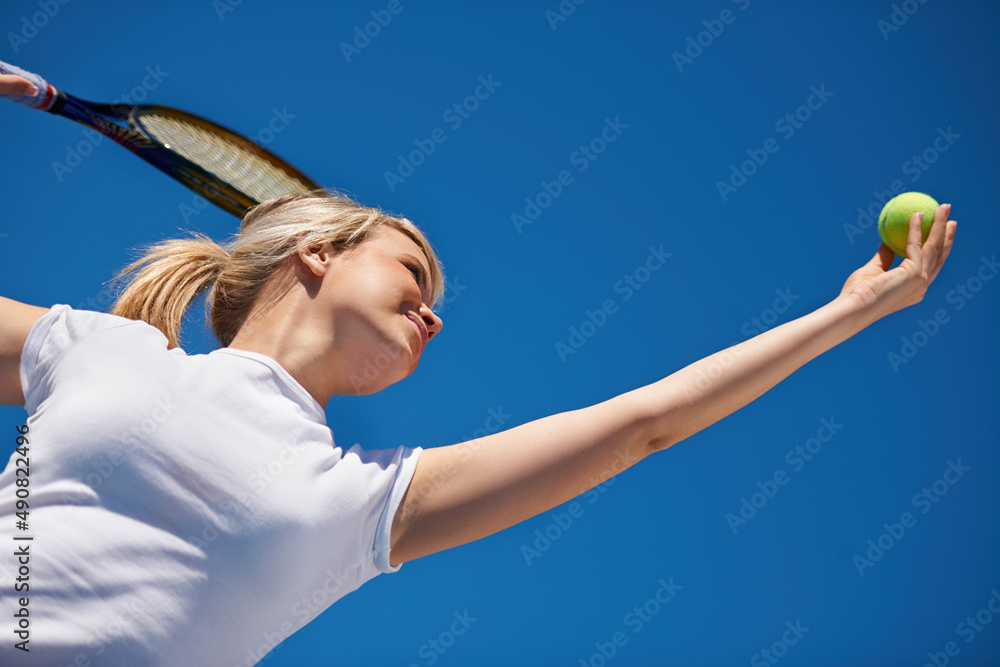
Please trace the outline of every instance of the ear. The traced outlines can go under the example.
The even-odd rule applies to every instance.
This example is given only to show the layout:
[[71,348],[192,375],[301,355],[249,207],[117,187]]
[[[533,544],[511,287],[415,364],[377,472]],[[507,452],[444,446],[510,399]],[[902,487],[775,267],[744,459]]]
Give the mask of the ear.
[[330,248],[330,243],[301,248],[297,254],[301,268],[310,276],[317,277],[323,277],[330,267],[330,262],[334,256]]
[[336,253],[332,252],[332,246],[330,242],[316,243],[306,246],[301,244],[303,238],[309,232],[300,232],[297,236],[300,246],[297,252],[298,264],[307,275],[317,277],[323,277],[329,268],[330,262]]

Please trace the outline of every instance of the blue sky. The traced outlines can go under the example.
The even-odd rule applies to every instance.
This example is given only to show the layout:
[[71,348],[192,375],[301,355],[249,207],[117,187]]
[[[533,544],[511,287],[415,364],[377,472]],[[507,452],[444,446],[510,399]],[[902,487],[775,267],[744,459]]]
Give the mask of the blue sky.
[[[597,2],[492,3],[191,1],[154,4],[14,1],[0,5],[0,59],[36,71],[74,95],[99,102],[127,98],[191,110],[262,141],[321,183],[415,220],[429,234],[449,277],[443,329],[411,378],[374,396],[332,400],[326,411],[338,443],[372,448],[459,443],[501,421],[503,428],[596,403],[651,382],[771,326],[802,316],[836,296],[847,276],[877,251],[879,233],[864,216],[894,192],[916,190],[952,204],[960,232],[952,256],[922,303],[876,323],[811,363],[752,404],[574,501],[478,542],[408,563],[344,598],[272,652],[262,665],[518,665],[922,664],[949,651],[953,664],[982,665],[1000,653],[1000,576],[997,346],[1000,238],[992,205],[1000,143],[996,129],[999,6],[993,2]],[[63,119],[2,103],[0,173],[7,211],[0,225],[1,294],[33,304],[103,309],[102,289],[135,247],[191,229],[222,239],[237,229],[237,219],[215,208],[195,209],[191,193],[107,140],[94,144],[82,127]],[[212,350],[197,302],[182,336],[189,354]],[[4,406],[0,429],[11,435],[26,413]]]

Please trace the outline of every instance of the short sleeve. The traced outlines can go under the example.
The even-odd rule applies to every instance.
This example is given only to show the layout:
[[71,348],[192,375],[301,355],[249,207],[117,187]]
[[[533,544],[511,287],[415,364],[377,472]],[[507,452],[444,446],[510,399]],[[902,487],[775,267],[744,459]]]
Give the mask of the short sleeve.
[[402,566],[390,567],[390,542],[392,522],[413,477],[422,449],[402,446],[396,449],[365,451],[356,444],[346,453],[361,459],[365,482],[368,492],[368,506],[362,531],[363,559],[382,573],[396,573]]
[[65,356],[80,340],[97,331],[134,324],[132,320],[100,312],[74,309],[66,304],[56,304],[35,322],[27,337],[21,354],[20,379],[25,402],[25,409],[32,414],[51,389],[53,370]]

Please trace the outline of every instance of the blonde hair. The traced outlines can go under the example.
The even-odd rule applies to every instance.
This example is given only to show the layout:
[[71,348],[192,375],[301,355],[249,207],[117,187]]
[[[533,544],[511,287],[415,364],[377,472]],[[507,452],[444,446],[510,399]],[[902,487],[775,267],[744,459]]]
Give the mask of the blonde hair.
[[444,278],[441,265],[428,240],[411,220],[391,215],[376,207],[365,206],[344,195],[327,189],[301,194],[288,194],[261,203],[246,212],[236,237],[222,245],[202,233],[191,232],[193,238],[164,240],[142,248],[141,257],[119,271],[113,282],[128,284],[112,305],[111,314],[146,322],[160,330],[168,340],[168,349],[180,346],[178,339],[184,315],[189,305],[201,292],[210,287],[205,305],[206,317],[222,347],[229,346],[266,291],[271,298],[260,306],[265,310],[291,287],[293,277],[282,285],[273,285],[272,280],[300,249],[331,242],[335,251],[359,246],[379,227],[386,226],[403,232],[421,248],[430,266],[431,308],[435,308],[444,291]]

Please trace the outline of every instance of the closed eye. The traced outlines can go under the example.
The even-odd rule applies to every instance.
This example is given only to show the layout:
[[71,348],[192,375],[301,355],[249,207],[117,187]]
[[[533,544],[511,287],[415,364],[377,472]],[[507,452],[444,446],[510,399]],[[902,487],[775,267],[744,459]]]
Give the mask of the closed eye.
[[426,287],[425,273],[422,267],[418,264],[405,264],[415,279],[419,288],[423,291]]

